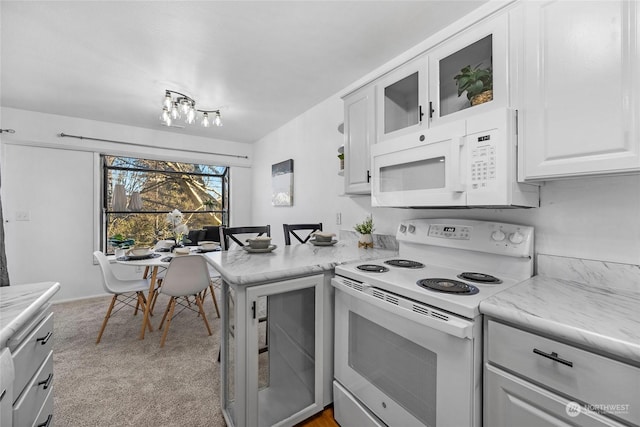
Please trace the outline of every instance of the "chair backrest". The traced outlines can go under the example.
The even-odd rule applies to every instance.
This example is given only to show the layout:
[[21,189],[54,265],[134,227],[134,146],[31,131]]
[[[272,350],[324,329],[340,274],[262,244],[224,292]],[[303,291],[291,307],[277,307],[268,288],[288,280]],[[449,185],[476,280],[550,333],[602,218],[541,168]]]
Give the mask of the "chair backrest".
[[111,265],[109,261],[104,253],[100,251],[94,251],[93,254],[100,266],[102,273],[102,282],[104,290],[108,293],[118,293],[113,289],[111,285],[123,282],[122,280],[117,278],[112,270]]
[[188,231],[187,240],[189,240],[189,242],[184,243],[189,246],[193,246],[198,245],[198,242],[202,240],[207,240],[204,238],[205,234],[205,230],[203,229],[196,229]]
[[270,225],[265,226],[256,226],[234,227],[220,227],[220,240],[221,246],[224,251],[228,250],[232,241],[241,246],[245,246],[244,242],[235,236],[245,234],[254,234],[257,236],[261,236],[265,234],[270,237]]
[[[301,243],[306,243],[310,238],[313,232],[318,231],[322,231],[322,223],[315,224],[283,224],[285,242],[286,246],[291,244],[291,234]],[[308,233],[305,238],[300,237],[296,232],[301,230],[308,231]]]
[[172,296],[186,296],[195,294],[207,288],[210,284],[210,276],[205,259],[200,255],[189,255],[185,256],[176,256],[172,259],[166,272],[159,292]]
[[205,234],[204,238],[200,240],[209,241],[213,241],[220,242],[220,231],[219,233],[220,226],[204,226]]

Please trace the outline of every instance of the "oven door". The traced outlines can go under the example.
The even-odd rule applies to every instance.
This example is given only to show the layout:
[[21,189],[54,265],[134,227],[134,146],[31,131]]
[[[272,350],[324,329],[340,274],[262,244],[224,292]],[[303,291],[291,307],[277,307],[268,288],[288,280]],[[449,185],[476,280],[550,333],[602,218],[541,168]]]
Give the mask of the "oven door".
[[429,307],[381,290],[340,277],[331,280],[335,289],[335,376],[337,381],[387,425],[418,426],[477,426],[480,418],[479,401],[479,377],[474,374],[474,344],[473,333],[477,333],[473,322],[455,317],[450,322],[439,319],[440,313]]
[[417,134],[413,134],[371,146],[373,172],[372,189],[372,205],[394,207],[429,206],[466,206],[466,195],[464,186],[466,169],[463,162],[466,152],[464,148],[465,125],[463,121],[445,125]]

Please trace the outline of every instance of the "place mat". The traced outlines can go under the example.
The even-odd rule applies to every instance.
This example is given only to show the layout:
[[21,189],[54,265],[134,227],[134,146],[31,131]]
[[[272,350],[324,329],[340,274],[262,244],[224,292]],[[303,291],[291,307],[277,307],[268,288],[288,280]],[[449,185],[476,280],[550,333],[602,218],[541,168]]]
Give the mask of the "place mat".
[[140,256],[132,256],[134,255],[129,256],[125,255],[117,258],[117,261],[132,261],[150,259],[156,258],[162,256],[161,254],[157,253],[152,253],[152,254]]

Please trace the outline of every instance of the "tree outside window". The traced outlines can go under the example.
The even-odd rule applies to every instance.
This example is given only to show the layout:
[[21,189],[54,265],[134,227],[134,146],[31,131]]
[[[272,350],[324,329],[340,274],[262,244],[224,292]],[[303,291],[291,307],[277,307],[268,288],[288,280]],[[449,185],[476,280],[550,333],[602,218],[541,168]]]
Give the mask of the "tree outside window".
[[166,221],[166,214],[178,208],[183,214],[185,222],[190,230],[203,228],[208,225],[226,225],[228,216],[228,167],[111,156],[103,155],[103,246],[109,253],[113,253],[113,240],[133,240],[136,245],[151,246],[157,241],[171,236],[169,225]]

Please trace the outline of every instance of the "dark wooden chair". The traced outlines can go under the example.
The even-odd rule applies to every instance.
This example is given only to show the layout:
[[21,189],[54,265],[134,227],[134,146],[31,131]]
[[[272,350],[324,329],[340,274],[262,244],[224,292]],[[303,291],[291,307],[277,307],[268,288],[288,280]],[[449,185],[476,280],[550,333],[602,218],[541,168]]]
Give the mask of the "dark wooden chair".
[[[293,236],[301,243],[306,243],[311,237],[313,232],[318,231],[322,231],[322,223],[315,224],[283,224],[285,242],[286,246],[291,244],[291,236]],[[295,232],[298,231],[308,231],[308,232],[305,238],[299,237],[301,236]]]
[[270,237],[270,224],[265,226],[254,226],[232,227],[220,227],[220,241],[223,252],[224,251],[228,250],[231,243],[234,242],[240,246],[245,246],[245,242],[235,236],[237,235],[250,234],[254,234],[256,236],[266,235]]
[[203,239],[200,239],[206,241],[211,241],[220,242],[220,231],[219,233],[220,226],[204,226],[203,229],[204,227],[205,234]]

